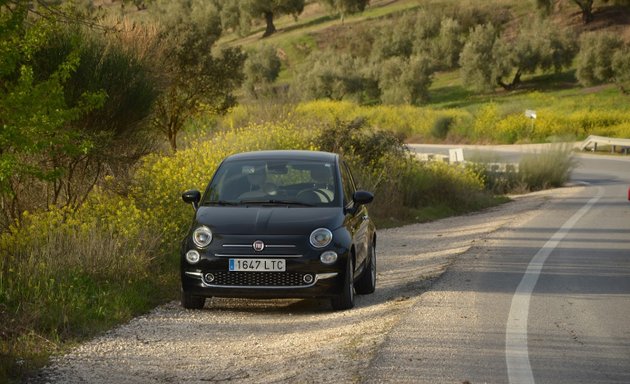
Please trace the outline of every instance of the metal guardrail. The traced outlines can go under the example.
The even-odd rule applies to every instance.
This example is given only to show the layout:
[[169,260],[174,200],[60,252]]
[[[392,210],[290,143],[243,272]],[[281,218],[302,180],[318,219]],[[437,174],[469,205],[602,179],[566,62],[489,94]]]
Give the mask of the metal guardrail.
[[[464,159],[463,150],[462,148],[457,148],[453,149],[449,149],[449,155],[436,154],[432,153],[414,153],[417,160],[424,162],[430,162],[434,161],[455,164],[465,164],[470,163]],[[491,163],[483,163],[489,172],[496,173],[519,173],[519,163],[505,163],[493,162]]]
[[592,145],[592,151],[596,151],[598,145],[606,145],[611,146],[611,152],[615,152],[618,146],[626,155],[630,152],[630,139],[609,138],[607,137],[591,135],[585,139],[580,148],[582,150],[587,150]]

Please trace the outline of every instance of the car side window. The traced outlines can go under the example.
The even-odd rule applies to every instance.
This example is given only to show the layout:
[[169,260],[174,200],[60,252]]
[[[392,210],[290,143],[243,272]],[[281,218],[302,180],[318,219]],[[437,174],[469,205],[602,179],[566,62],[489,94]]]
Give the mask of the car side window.
[[352,201],[352,197],[355,191],[355,187],[353,179],[351,174],[345,162],[342,162],[340,167],[343,186],[344,202],[344,206],[349,205]]

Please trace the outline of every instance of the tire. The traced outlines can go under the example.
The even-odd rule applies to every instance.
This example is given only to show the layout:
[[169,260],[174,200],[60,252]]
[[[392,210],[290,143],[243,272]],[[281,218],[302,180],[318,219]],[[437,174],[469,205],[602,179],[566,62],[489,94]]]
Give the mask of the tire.
[[331,302],[333,310],[345,310],[350,309],[354,307],[354,286],[353,282],[354,278],[354,269],[352,259],[349,255],[346,269],[345,278],[343,286],[342,291],[339,295],[331,298]]
[[369,263],[368,268],[364,272],[356,284],[356,294],[370,294],[374,292],[376,287],[376,252],[375,245],[371,244],[368,251]]
[[182,290],[181,295],[181,304],[183,308],[188,309],[202,309],[205,304],[205,297],[198,296],[192,295],[187,293]]

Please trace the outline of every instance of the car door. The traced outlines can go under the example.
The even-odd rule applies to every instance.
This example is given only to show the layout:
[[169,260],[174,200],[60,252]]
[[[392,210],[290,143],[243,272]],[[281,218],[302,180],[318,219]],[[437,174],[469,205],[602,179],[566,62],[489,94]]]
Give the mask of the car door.
[[365,267],[365,263],[368,253],[368,219],[367,208],[364,206],[355,207],[352,197],[356,190],[356,186],[350,170],[345,161],[340,161],[340,168],[343,186],[344,199],[344,203],[346,214],[346,221],[348,228],[352,234],[353,242],[356,253],[356,261],[355,270]]

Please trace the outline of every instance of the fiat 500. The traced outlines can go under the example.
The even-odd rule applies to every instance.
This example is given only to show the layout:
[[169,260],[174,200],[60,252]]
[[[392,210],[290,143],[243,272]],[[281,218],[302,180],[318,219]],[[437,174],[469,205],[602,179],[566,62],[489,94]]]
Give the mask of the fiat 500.
[[196,190],[185,191],[181,198],[195,208],[193,223],[182,243],[181,256],[181,303],[184,308],[199,309],[205,305],[205,299],[210,297],[273,298],[330,298],[333,309],[340,310],[353,308],[355,294],[368,294],[374,292],[376,283],[376,229],[369,216],[366,205],[374,199],[370,192],[357,190],[349,167],[337,154],[311,151],[260,151],[237,154],[226,158],[217,169],[203,194]]

